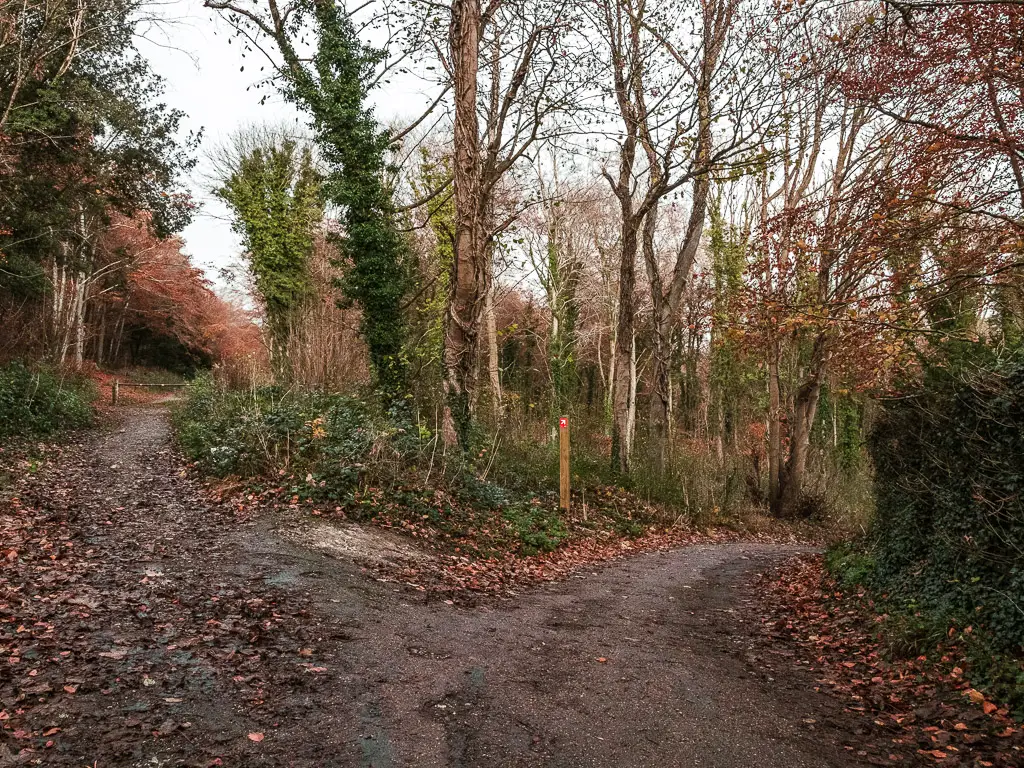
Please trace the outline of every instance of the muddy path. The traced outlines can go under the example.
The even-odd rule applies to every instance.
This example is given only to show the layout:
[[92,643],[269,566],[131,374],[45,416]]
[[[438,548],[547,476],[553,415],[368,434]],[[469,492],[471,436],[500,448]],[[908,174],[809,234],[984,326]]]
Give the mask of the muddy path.
[[178,465],[170,446],[166,414],[161,408],[124,408],[122,427],[90,437],[29,479],[20,496],[19,520],[35,520],[16,559],[4,562],[0,638],[0,765],[109,766],[610,766],[812,767],[852,765],[850,722],[838,702],[813,692],[814,675],[758,643],[749,578],[793,552],[785,547],[741,544],[705,545],[634,557],[505,599],[462,608],[371,579],[355,562],[301,545],[279,520],[240,522],[208,506]]

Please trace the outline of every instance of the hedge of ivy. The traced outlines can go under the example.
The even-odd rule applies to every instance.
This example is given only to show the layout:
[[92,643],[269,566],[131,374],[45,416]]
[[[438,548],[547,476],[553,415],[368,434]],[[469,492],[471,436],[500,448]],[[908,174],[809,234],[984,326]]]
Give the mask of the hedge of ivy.
[[984,640],[987,653],[1015,659],[998,673],[1009,688],[1024,691],[1024,669],[1018,661],[1024,656],[1024,354],[1018,353],[981,366],[939,367],[929,371],[920,386],[887,404],[868,444],[876,467],[877,518],[873,534],[873,564],[869,581],[916,614],[930,617],[937,626],[957,628]]

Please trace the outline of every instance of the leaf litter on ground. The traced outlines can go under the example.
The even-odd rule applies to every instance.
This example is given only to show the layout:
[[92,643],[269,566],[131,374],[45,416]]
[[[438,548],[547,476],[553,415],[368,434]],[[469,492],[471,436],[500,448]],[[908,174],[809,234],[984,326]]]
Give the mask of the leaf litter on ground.
[[964,669],[955,647],[938,647],[933,654],[910,659],[886,658],[878,633],[880,617],[865,592],[843,592],[826,574],[821,555],[799,555],[775,571],[759,576],[756,585],[762,617],[762,638],[767,650],[783,644],[795,650],[794,665],[816,674],[816,690],[826,691],[846,701],[846,710],[863,721],[860,741],[847,747],[870,765],[895,765],[972,766],[1010,768],[1024,767],[1024,728],[1012,718],[1008,709],[990,701],[964,678]]

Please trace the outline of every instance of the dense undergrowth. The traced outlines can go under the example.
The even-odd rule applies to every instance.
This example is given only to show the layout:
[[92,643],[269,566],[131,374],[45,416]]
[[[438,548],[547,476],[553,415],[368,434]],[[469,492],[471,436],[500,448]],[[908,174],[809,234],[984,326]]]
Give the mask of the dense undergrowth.
[[846,585],[861,584],[868,588],[884,618],[879,624],[886,646],[894,655],[913,656],[955,646],[966,662],[972,681],[1024,713],[1024,415],[1024,355],[1019,350],[1006,358],[930,369],[921,384],[887,405],[870,441],[876,472],[877,517],[870,535],[859,543],[834,550],[829,559],[830,568]]
[[86,427],[93,421],[92,401],[96,398],[96,387],[87,377],[76,375],[69,375],[43,367],[30,368],[19,362],[12,362],[0,369],[0,439],[0,443],[15,438],[45,437],[66,430]]
[[[206,376],[195,381],[173,415],[179,442],[186,455],[206,474],[240,482],[253,495],[309,505],[317,514],[338,515],[396,528],[454,553],[476,557],[551,552],[571,540],[589,537],[637,537],[655,529],[696,522],[686,509],[667,505],[604,477],[581,450],[574,473],[573,513],[567,516],[558,511],[556,448],[541,440],[527,446],[499,439],[480,439],[477,449],[467,454],[446,452],[438,436],[397,411],[385,412],[354,396],[294,390],[272,386],[241,390],[225,389]],[[709,514],[696,521],[705,526],[722,520]]]
[[[572,420],[572,479],[582,501],[588,500],[587,489],[614,486],[673,517],[700,526],[726,526],[742,530],[783,524],[768,516],[766,458],[757,447],[746,445],[716,454],[709,442],[679,434],[673,441],[664,471],[658,471],[649,457],[648,433],[638,428],[634,464],[626,477],[612,470],[609,464],[610,445],[602,414],[581,414]],[[814,446],[806,491],[799,509],[784,524],[812,538],[831,542],[848,538],[866,527],[873,508],[870,470],[861,454],[843,466],[829,438]],[[486,447],[497,454],[489,475],[508,488],[558,490],[558,444],[552,427],[518,419],[513,411]]]

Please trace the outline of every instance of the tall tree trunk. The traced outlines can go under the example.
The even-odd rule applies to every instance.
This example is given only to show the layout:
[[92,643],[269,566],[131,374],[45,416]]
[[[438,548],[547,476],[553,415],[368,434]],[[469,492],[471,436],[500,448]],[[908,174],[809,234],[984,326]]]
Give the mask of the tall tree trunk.
[[779,350],[777,340],[772,339],[769,346],[768,375],[769,399],[769,407],[767,423],[768,439],[769,507],[773,515],[779,516],[781,512],[781,501],[780,488],[782,460],[781,455],[781,421],[782,415],[779,373]]
[[[609,356],[607,377],[605,381],[605,426],[609,429],[614,407],[616,349],[617,347],[617,305],[612,317],[613,328],[609,338]],[[605,433],[610,434],[610,431]]]
[[[652,461],[660,474],[664,470],[669,436],[670,386],[669,380],[672,355],[672,337],[679,324],[678,320],[684,294],[688,285],[703,234],[710,188],[710,176],[705,172],[694,181],[693,202],[684,239],[677,253],[667,289],[663,289],[663,284],[654,248],[654,224],[649,220],[645,222],[644,243],[644,255],[651,287],[652,309],[654,330],[653,391],[651,401]],[[647,216],[656,215],[656,205]]]
[[455,216],[454,255],[450,282],[451,290],[445,319],[444,368],[445,405],[444,438],[448,445],[457,443],[467,450],[472,416],[472,397],[475,387],[474,375],[477,363],[479,318],[484,297],[489,288],[483,220],[481,213],[481,172],[477,102],[477,86],[482,18],[480,0],[453,0],[451,7],[450,48],[455,104],[453,170]]
[[[700,366],[696,366],[698,369],[697,373],[699,392],[698,417],[698,435],[702,441],[707,441],[712,434],[711,415],[711,391],[710,382],[707,376],[700,373]],[[695,362],[701,352],[697,351],[694,354]]]
[[616,327],[616,342],[614,358],[614,382],[611,456],[612,470],[625,474],[629,472],[632,435],[630,424],[630,413],[633,409],[633,392],[631,360],[635,360],[635,306],[636,262],[638,246],[638,223],[633,215],[624,215],[622,247],[619,280],[618,317]]
[[75,338],[74,345],[74,358],[76,370],[80,370],[84,362],[86,304],[87,281],[84,273],[79,273],[76,291],[74,325],[74,334]]
[[648,192],[648,197],[655,196],[644,223],[643,252],[651,292],[654,333],[653,390],[651,401],[651,438],[652,462],[659,474],[664,474],[669,438],[671,338],[678,323],[679,310],[703,233],[711,182],[711,163],[713,142],[711,96],[713,79],[734,11],[734,5],[705,5],[704,49],[697,89],[697,111],[698,133],[692,168],[697,172],[693,182],[693,199],[684,240],[677,252],[672,272],[667,281],[663,281],[655,247],[655,237],[659,202],[666,190],[667,178],[663,178],[660,169],[661,163],[646,119],[639,126],[642,144],[647,154],[650,170],[652,190]]
[[668,457],[670,398],[670,371],[668,362],[669,352],[667,343],[660,332],[656,330],[653,347],[650,411],[651,443],[650,451],[652,464],[659,475],[664,473]]
[[803,494],[810,443],[810,438],[821,390],[821,382],[816,380],[805,383],[798,393],[794,404],[793,423],[790,433],[790,452],[782,472],[779,511],[783,516],[793,516]]
[[64,283],[65,271],[64,262],[54,259],[52,266],[52,274],[51,283],[53,295],[52,300],[52,316],[50,320],[48,332],[48,352],[52,354],[57,351],[57,346],[61,337],[61,330],[63,326],[63,311],[65,296],[65,288]]
[[650,456],[652,464],[659,475],[664,473],[667,459],[669,404],[670,349],[671,319],[666,310],[666,297],[663,293],[655,244],[659,207],[656,201],[644,219],[642,238],[642,249],[651,289],[653,330],[651,394],[650,405]]
[[130,298],[125,301],[119,318],[115,326],[115,331],[111,339],[111,343],[112,349],[110,358],[112,366],[119,365],[120,356],[123,339],[125,322],[130,300]]
[[95,361],[98,366],[102,366],[105,359],[105,352],[104,347],[106,334],[107,304],[103,303],[99,311],[99,329],[97,339],[95,345]]
[[800,387],[793,400],[789,455],[781,472],[778,511],[782,516],[794,516],[804,491],[807,463],[810,447],[810,440],[822,388],[823,376],[827,361],[826,339],[823,334],[816,338],[809,371],[806,379]]
[[61,319],[60,338],[60,350],[57,362],[62,365],[66,363],[69,354],[72,350],[77,328],[77,321],[79,316],[82,286],[81,276],[79,272],[75,278],[70,278],[66,281],[73,294],[71,298],[66,300]]
[[632,341],[630,349],[629,384],[629,399],[624,439],[625,451],[627,456],[631,455],[631,451],[635,430],[638,375],[636,351],[636,332],[634,326]]
[[503,397],[500,379],[500,366],[495,313],[494,308],[494,290],[493,284],[486,294],[484,310],[488,349],[488,373],[490,386],[491,402],[496,422],[500,422],[502,415],[502,405]]

